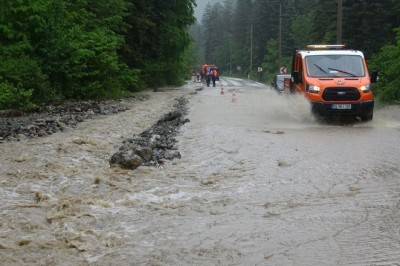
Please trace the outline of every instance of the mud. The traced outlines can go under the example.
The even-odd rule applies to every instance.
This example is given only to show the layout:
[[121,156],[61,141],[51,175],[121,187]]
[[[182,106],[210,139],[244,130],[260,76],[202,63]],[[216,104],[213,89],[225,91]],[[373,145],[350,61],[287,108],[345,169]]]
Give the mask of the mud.
[[[78,124],[76,128],[42,138],[0,144],[1,155],[0,260],[4,265],[399,265],[400,257],[400,188],[400,151],[396,148],[400,143],[400,125],[399,108],[394,106],[377,108],[373,121],[366,123],[326,124],[315,121],[310,115],[307,102],[300,98],[285,98],[261,84],[237,79],[222,79],[216,88],[208,88],[193,94],[202,84],[191,83],[182,88],[152,93],[148,101],[113,116],[103,116]],[[166,162],[162,167],[140,166],[135,171],[109,167],[108,161],[111,155],[119,149],[123,140],[139,134],[154,125],[164,114],[161,110],[172,110],[177,98],[187,94],[189,104],[188,123],[184,124],[176,138],[181,158]],[[222,84],[226,90],[223,96],[219,91]],[[236,90],[236,100],[232,101],[232,90]]]

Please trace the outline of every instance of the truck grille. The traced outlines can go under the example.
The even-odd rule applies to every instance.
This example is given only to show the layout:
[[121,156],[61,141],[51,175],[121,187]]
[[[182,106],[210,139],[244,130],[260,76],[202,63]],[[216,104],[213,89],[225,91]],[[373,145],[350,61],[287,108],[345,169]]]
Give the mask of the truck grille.
[[360,98],[360,94],[357,88],[351,87],[329,87],[324,90],[322,97],[325,101],[352,101],[359,100]]

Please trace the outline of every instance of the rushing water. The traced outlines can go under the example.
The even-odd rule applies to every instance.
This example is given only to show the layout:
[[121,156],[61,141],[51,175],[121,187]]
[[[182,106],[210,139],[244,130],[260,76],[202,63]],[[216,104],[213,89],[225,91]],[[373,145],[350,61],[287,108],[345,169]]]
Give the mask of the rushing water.
[[[192,83],[181,89],[154,93],[149,101],[134,105],[127,112],[86,122],[73,130],[40,139],[0,144],[1,156],[0,261],[6,265],[400,265],[400,113],[397,107],[376,109],[373,121],[366,123],[318,123],[310,115],[307,102],[303,98],[278,95],[262,84],[235,79],[224,79],[216,88],[206,88],[195,95],[189,93],[202,85]],[[173,105],[175,98],[186,93],[190,102],[189,123],[185,124],[178,139],[182,158],[165,164],[163,168],[140,167],[133,171],[109,167],[108,159],[119,147],[123,139],[146,130]],[[225,91],[221,95],[221,84]],[[236,97],[231,96],[235,89]]]

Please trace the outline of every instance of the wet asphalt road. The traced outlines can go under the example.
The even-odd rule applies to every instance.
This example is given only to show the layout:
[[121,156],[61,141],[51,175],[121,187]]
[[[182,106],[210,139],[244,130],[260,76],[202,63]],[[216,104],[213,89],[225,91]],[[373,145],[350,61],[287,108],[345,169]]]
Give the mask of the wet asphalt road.
[[[192,218],[183,232],[188,232],[189,246],[197,242],[206,250],[215,250],[212,255],[226,264],[255,265],[399,265],[400,261],[400,143],[400,116],[398,107],[376,109],[374,121],[367,123],[343,121],[334,121],[330,123],[318,123],[310,115],[308,105],[303,99],[276,94],[267,87],[257,83],[234,79],[223,79],[216,88],[208,88],[192,101],[193,105],[190,115],[191,122],[183,135],[185,151],[182,165],[186,164],[186,174],[193,173],[200,183],[210,188],[206,196],[200,197],[210,210],[200,219]],[[199,220],[205,222],[204,230],[193,235],[191,228]],[[225,95],[220,95],[223,86]],[[234,89],[237,97],[231,95]]]

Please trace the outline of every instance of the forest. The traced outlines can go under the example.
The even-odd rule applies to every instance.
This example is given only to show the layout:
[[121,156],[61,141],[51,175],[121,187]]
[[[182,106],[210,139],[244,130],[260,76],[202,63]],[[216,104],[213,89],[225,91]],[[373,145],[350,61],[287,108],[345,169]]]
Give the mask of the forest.
[[[201,21],[196,21],[194,14],[195,0],[0,0],[0,109],[21,108],[33,108],[44,104],[69,100],[104,99],[120,98],[150,88],[182,85],[188,78],[192,69],[196,70],[205,62],[219,65],[220,74],[247,77],[267,82],[278,71],[280,66],[289,66],[291,55],[296,48],[301,48],[310,43],[336,43],[338,0],[222,0],[217,4],[207,6]],[[378,70],[380,79],[373,90],[384,102],[398,102],[400,98],[400,0],[342,0],[343,4],[342,41],[348,47],[364,51],[371,71]],[[258,72],[260,66],[264,71]]]
[[0,0],[0,109],[15,108],[32,108],[42,104],[67,100],[119,98],[146,88],[182,84],[187,78],[187,73],[193,58],[190,48],[192,41],[189,28],[195,21],[194,14],[195,0],[29,0]]
[[[280,67],[284,66],[290,71],[292,53],[297,49],[304,49],[307,44],[337,44],[338,40],[348,48],[362,51],[366,58],[370,71],[375,70],[379,72],[379,82],[373,86],[374,92],[383,102],[399,102],[400,95],[400,0],[341,0],[341,34],[338,34],[338,20],[339,0],[224,0],[214,5],[208,4],[201,20],[196,22],[190,29],[198,52],[199,64],[205,63],[216,64],[224,75],[230,75],[255,79],[268,83],[279,71]],[[257,71],[261,68],[262,72]]]

